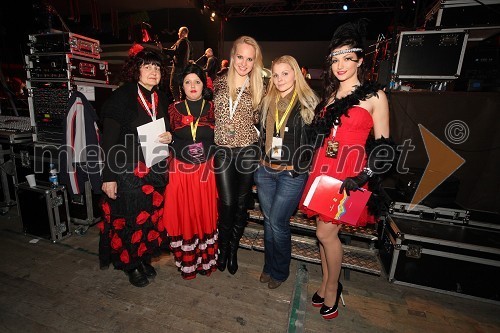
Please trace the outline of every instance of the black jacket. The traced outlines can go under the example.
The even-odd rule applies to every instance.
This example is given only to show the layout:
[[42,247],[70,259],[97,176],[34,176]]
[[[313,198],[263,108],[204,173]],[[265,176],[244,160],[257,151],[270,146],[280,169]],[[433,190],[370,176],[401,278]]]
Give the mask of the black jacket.
[[[296,152],[291,152],[293,169],[292,175],[295,176],[308,172],[313,158],[314,150],[313,142],[311,142],[313,136],[313,132],[310,126],[305,123],[300,113],[301,107],[300,103],[297,103],[292,111],[293,119],[288,119],[287,126],[292,128],[294,137],[294,145],[296,148]],[[265,153],[266,131],[261,121],[259,143],[263,159]]]
[[[111,96],[107,99],[102,108],[101,116],[103,123],[102,149],[105,154],[105,163],[103,171],[103,182],[115,181],[117,176],[115,171],[120,169],[119,165],[123,163],[134,164],[139,160],[144,161],[136,127],[151,121],[151,118],[144,112],[139,110],[139,105],[137,99],[137,91],[138,87],[137,83],[127,83],[114,91]],[[157,89],[158,94],[159,104],[157,112],[157,119],[164,118],[166,130],[170,132],[170,124],[167,113],[168,105],[168,100],[166,94]]]

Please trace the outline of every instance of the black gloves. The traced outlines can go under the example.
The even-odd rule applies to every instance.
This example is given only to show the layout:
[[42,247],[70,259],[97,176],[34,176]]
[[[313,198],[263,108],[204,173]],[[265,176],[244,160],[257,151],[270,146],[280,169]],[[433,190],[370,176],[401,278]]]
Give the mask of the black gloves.
[[356,176],[352,177],[347,177],[343,182],[340,188],[339,193],[341,193],[345,190],[348,196],[349,194],[350,196],[350,191],[354,191],[360,189],[363,185],[367,183],[370,177],[369,175],[369,171],[365,168],[363,171]]
[[387,139],[382,137],[379,139],[369,138],[366,145],[367,163],[362,172],[355,176],[346,178],[340,188],[340,194],[345,188],[347,195],[350,195],[350,191],[357,190],[369,181],[369,180],[374,174],[379,176],[388,172],[395,166],[398,157],[398,153],[396,145],[392,139]]

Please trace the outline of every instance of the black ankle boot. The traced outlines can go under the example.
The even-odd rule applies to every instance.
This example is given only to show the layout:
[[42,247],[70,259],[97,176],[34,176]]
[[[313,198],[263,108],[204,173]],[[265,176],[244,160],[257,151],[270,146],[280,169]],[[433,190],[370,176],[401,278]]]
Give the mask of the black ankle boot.
[[133,285],[137,287],[143,287],[148,286],[149,282],[146,275],[145,274],[142,270],[141,270],[137,268],[131,270],[125,271],[125,272],[129,278],[129,282]]
[[233,246],[233,244],[232,243],[229,250],[230,250],[228,257],[227,268],[229,273],[233,275],[237,272],[238,268],[237,256],[238,246]]

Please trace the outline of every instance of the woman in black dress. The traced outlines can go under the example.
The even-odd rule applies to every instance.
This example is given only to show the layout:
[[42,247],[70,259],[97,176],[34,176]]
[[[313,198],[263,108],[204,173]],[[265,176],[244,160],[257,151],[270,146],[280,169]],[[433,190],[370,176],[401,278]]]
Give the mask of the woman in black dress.
[[99,225],[101,231],[100,252],[100,265],[105,267],[110,261],[115,268],[125,271],[131,284],[137,287],[145,287],[149,282],[148,277],[153,278],[157,273],[151,263],[151,258],[159,253],[161,248],[168,248],[167,234],[161,222],[163,207],[163,196],[166,183],[166,159],[148,168],[145,164],[136,128],[157,119],[163,119],[167,131],[159,136],[159,143],[171,143],[171,137],[167,115],[168,101],[167,96],[157,88],[165,73],[165,67],[159,54],[144,49],[128,60],[123,69],[122,78],[125,84],[116,90],[106,102],[102,108],[103,128],[102,148],[105,154],[102,191],[106,194],[102,204],[104,219]]

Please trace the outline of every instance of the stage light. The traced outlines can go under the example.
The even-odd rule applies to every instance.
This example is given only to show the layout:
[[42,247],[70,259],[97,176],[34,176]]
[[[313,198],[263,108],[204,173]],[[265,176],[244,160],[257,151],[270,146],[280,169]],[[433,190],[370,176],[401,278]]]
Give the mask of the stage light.
[[215,12],[212,12],[211,17],[215,18],[216,14]]
[[344,4],[342,7],[343,10],[346,11],[348,10],[348,6]]

